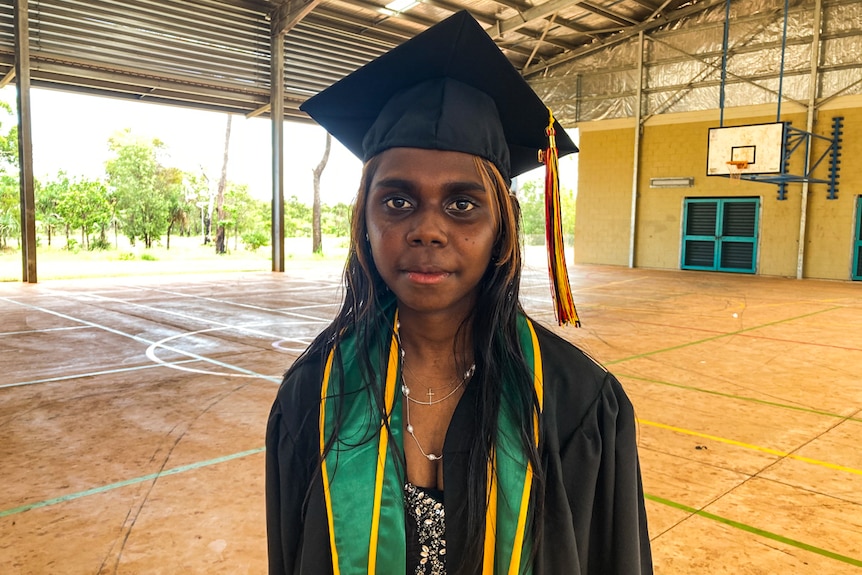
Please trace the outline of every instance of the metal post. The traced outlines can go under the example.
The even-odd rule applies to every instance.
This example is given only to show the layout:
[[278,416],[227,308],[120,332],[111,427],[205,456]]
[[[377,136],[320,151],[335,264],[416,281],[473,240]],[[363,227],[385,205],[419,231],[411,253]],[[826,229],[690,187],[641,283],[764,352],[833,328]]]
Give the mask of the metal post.
[[29,283],[37,283],[35,205],[31,127],[29,33],[28,0],[15,0],[13,8],[13,17],[15,32],[15,72],[17,81],[18,137],[21,228],[22,268],[22,281]]
[[722,56],[720,94],[720,127],[724,127],[725,92],[726,90],[727,66],[729,43],[730,9],[731,0],[726,0],[725,9],[725,15],[723,33]]
[[278,26],[278,30],[274,29],[271,40],[271,95],[272,149],[272,238],[272,271],[279,272],[285,272],[284,237],[284,95],[284,41],[285,35],[278,22],[274,20],[273,25]]
[[[822,0],[816,0],[815,4],[809,82],[809,95],[806,130],[809,134],[813,133],[813,129],[816,115],[816,103],[818,80],[818,71],[820,55],[820,44],[822,9]],[[809,197],[809,184],[807,179],[802,182],[798,244],[796,278],[802,280],[804,269],[805,243],[807,239],[807,212]],[[810,146],[806,152],[806,166],[809,164]]]
[[635,122],[632,186],[631,209],[629,254],[628,264],[631,269],[635,267],[636,232],[637,220],[637,199],[639,187],[639,169],[642,113],[644,46],[644,32],[640,31],[638,39],[639,52],[638,73],[638,81],[636,93]]
[[781,122],[781,107],[783,95],[783,86],[785,62],[785,58],[787,35],[787,30],[789,7],[789,0],[785,0],[783,29],[780,68],[778,95],[777,113],[776,122]]

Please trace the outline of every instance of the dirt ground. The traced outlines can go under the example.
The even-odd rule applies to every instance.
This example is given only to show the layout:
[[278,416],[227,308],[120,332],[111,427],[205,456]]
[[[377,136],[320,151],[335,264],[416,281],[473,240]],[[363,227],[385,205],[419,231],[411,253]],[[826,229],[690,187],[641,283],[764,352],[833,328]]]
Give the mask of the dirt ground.
[[[281,374],[334,314],[340,295],[339,268],[310,265],[290,267],[287,272],[42,282],[36,285],[0,282],[0,574],[263,574],[266,570],[263,486],[264,428]],[[579,266],[569,269],[584,328],[553,328],[610,368],[621,380],[634,404],[639,423],[639,441],[656,574],[753,574],[837,575],[862,573],[862,284],[708,273]],[[553,323],[546,271],[539,262],[526,268],[521,297],[525,307],[539,322]]]

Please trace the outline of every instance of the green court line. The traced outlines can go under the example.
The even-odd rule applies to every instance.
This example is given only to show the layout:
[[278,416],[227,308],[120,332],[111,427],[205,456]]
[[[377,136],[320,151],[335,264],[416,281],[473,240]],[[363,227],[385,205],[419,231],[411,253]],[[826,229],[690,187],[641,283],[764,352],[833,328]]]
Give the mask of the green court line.
[[838,309],[842,309],[842,306],[836,306],[822,310],[759,325],[717,335],[667,348],[642,353],[624,358],[602,362],[605,365],[612,365],[680,349],[744,333],[809,317]]
[[665,386],[704,393],[749,402],[775,407],[841,419],[862,423],[862,418],[847,416],[835,413],[809,408],[780,403],[746,396],[742,396],[696,387],[659,380],[617,372],[615,372],[616,377],[638,380]]
[[50,499],[0,511],[0,518],[31,510],[69,501],[92,495],[103,493],[111,490],[152,480],[159,478],[213,465],[265,451],[265,447],[257,448],[221,457],[178,467],[139,477],[110,484]]
[[[213,459],[182,466],[143,476],[98,487],[83,491],[0,511],[0,518],[31,510],[106,492],[115,489],[144,482],[179,473],[213,465],[255,454],[265,451],[265,446]],[[760,536],[855,566],[862,567],[862,561],[792,539],[780,535],[679,503],[653,495],[644,493],[645,499],[725,524],[749,533]]]
[[650,494],[644,494],[645,499],[674,508],[702,517],[719,522],[743,531],[794,547],[857,567],[862,567],[862,560],[852,558],[771,532],[724,517]]

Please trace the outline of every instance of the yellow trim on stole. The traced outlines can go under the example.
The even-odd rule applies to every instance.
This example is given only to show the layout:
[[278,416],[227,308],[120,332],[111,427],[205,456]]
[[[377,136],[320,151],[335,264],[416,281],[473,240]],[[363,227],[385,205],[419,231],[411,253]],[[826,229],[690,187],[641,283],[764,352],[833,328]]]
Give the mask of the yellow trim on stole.
[[[340,574],[336,544],[335,539],[335,534],[329,478],[325,458],[321,462],[321,469],[330,540],[330,547],[332,556],[333,574],[338,575]],[[326,364],[321,389],[321,395],[319,423],[320,431],[320,453],[323,454],[325,446],[325,418],[326,400],[331,369],[334,353],[334,348],[329,354]]]
[[[372,520],[369,548],[368,574],[376,574],[376,565],[378,545],[379,527],[386,459],[389,434],[381,428],[379,442]],[[385,391],[386,411],[390,424],[395,398],[395,391],[398,375],[398,343],[395,336],[391,340]],[[396,311],[395,322],[395,329],[397,334],[398,317]]]
[[488,462],[487,477],[488,478],[487,485],[488,498],[486,512],[483,567],[483,575],[493,575],[494,571],[496,535],[497,488],[496,473],[495,474],[496,460],[496,452],[492,451],[492,460]]
[[[515,539],[508,574],[516,575],[520,572],[521,556],[526,525],[533,474],[532,467],[528,464],[526,471],[526,476],[523,489]],[[531,321],[526,321],[530,331],[533,348],[534,366],[534,387],[540,410],[543,410],[543,372],[541,355],[536,334]],[[538,414],[534,412],[534,439],[538,448],[539,434],[539,423]]]

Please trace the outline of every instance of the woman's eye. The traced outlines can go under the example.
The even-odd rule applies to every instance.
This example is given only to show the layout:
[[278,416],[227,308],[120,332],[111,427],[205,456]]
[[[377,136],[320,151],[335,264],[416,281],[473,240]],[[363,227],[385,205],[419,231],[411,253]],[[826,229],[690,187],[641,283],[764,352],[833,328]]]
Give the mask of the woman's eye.
[[475,209],[476,204],[470,200],[466,199],[459,199],[454,201],[449,205],[449,209],[460,212],[464,212],[469,211]]
[[388,199],[383,203],[386,207],[398,210],[402,210],[411,207],[410,201],[400,197],[393,197]]

